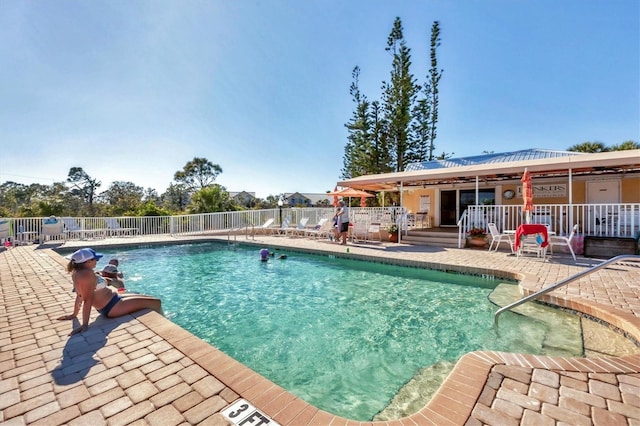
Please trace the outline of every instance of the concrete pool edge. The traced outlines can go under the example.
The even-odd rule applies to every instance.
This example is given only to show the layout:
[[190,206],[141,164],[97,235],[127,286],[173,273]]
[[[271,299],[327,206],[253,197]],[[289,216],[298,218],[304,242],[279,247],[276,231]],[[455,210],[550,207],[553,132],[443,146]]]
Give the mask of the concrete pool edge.
[[[455,365],[454,370],[429,403],[419,413],[396,421],[379,422],[375,424],[406,424],[402,420],[414,419],[418,423],[434,422],[438,424],[464,424],[477,411],[476,415],[481,417],[486,415],[486,409],[476,407],[489,397],[483,393],[491,380],[489,376],[496,365],[531,369],[538,368],[557,371],[620,372],[630,372],[637,373],[640,362],[637,355],[620,358],[608,358],[604,361],[595,361],[582,358],[570,359],[544,357],[486,352],[476,352],[466,355]],[[254,372],[242,365],[237,366],[231,365],[219,372],[219,363],[226,362],[224,354],[169,321],[154,313],[147,313],[136,317],[139,321],[196,362],[205,366],[207,371],[212,370],[217,371],[213,375],[221,374],[239,389],[249,386],[240,397],[247,393],[261,410],[283,424],[328,423],[332,420],[343,423],[347,421],[312,407],[258,375],[257,382],[250,385]],[[637,330],[637,317],[615,309],[611,316],[616,319],[616,313],[622,313],[626,317],[619,320],[626,330],[628,325]],[[609,311],[615,308],[603,305],[596,310],[596,314]],[[476,372],[482,373],[485,377],[476,377],[476,383],[467,383]],[[56,253],[57,263],[65,265],[66,261]],[[466,417],[455,414],[460,408]],[[530,277],[526,277],[526,281],[537,281]],[[595,302],[582,303],[586,306]],[[452,265],[459,269],[461,265]],[[519,274],[513,271],[508,274]],[[362,424],[370,424],[366,422],[358,422]],[[285,250],[290,247],[282,246]]]

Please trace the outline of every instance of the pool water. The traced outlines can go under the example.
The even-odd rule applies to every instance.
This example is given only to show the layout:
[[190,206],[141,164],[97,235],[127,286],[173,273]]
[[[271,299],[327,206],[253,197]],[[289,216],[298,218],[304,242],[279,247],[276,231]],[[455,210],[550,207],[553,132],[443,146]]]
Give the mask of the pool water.
[[309,403],[334,414],[357,420],[370,420],[386,407],[403,386],[424,369],[444,362],[451,364],[466,353],[477,350],[488,350],[555,355],[544,345],[549,326],[508,312],[501,316],[499,337],[493,327],[493,316],[497,308],[487,298],[500,281],[487,278],[290,252],[286,260],[271,259],[261,263],[258,248],[210,243],[193,244],[105,250],[106,258],[117,257],[124,275],[127,290],[161,297],[166,317]]

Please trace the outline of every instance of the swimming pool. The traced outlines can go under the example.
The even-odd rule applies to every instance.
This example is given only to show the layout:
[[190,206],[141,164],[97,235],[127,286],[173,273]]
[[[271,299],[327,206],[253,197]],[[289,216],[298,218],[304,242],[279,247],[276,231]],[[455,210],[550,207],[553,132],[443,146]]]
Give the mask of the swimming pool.
[[108,250],[106,256],[120,258],[127,289],[162,297],[166,317],[308,402],[331,413],[358,420],[368,420],[385,408],[402,387],[425,368],[444,363],[452,364],[464,354],[477,349],[557,355],[546,346],[548,326],[508,313],[501,317],[500,336],[493,330],[493,315],[497,308],[486,298],[501,281],[471,276],[289,252],[287,259],[259,262],[258,248],[240,246],[230,249],[224,244],[201,243],[180,245]]

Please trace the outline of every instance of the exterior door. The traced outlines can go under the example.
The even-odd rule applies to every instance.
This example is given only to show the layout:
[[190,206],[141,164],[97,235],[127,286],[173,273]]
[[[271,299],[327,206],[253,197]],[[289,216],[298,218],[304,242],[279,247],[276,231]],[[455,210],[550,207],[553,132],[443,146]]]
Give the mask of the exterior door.
[[609,180],[605,181],[595,181],[587,182],[586,186],[587,190],[588,216],[586,219],[587,231],[599,235],[604,232],[614,232],[618,218],[617,216],[618,212],[614,206],[607,206],[606,204],[615,204],[620,203],[620,181],[614,180]]
[[620,181],[594,181],[592,182],[587,182],[587,204],[615,204],[620,203]]
[[457,221],[459,216],[457,210],[457,190],[442,190],[440,193],[440,226],[453,226],[457,225]]

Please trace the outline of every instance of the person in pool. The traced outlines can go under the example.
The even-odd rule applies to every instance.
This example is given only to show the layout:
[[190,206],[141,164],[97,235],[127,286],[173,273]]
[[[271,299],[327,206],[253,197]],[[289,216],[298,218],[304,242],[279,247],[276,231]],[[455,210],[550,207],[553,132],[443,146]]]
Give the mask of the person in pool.
[[[274,252],[270,252],[268,249],[264,248],[260,250],[260,260],[264,262],[268,261],[269,256],[270,257],[275,257],[275,253]],[[281,254],[276,258],[282,260],[287,258],[287,254]]]
[[260,251],[260,259],[263,263],[264,262],[268,261],[269,256],[271,256],[271,254],[267,248],[262,248]]
[[99,274],[107,281],[107,284],[118,289],[125,289],[124,281],[120,278],[120,274],[116,266],[110,263],[105,266]]
[[95,307],[101,315],[110,318],[118,317],[144,309],[152,309],[162,315],[161,300],[154,297],[136,294],[126,297],[119,296],[116,291],[106,285],[106,281],[98,282],[98,276],[94,271],[97,262],[103,255],[89,248],[83,248],[66,257],[70,260],[67,266],[67,271],[71,273],[73,285],[77,294],[73,314],[60,317],[57,320],[70,320],[76,318],[82,305],[82,319],[81,326],[72,330],[71,335],[83,332],[88,328],[91,308]]

